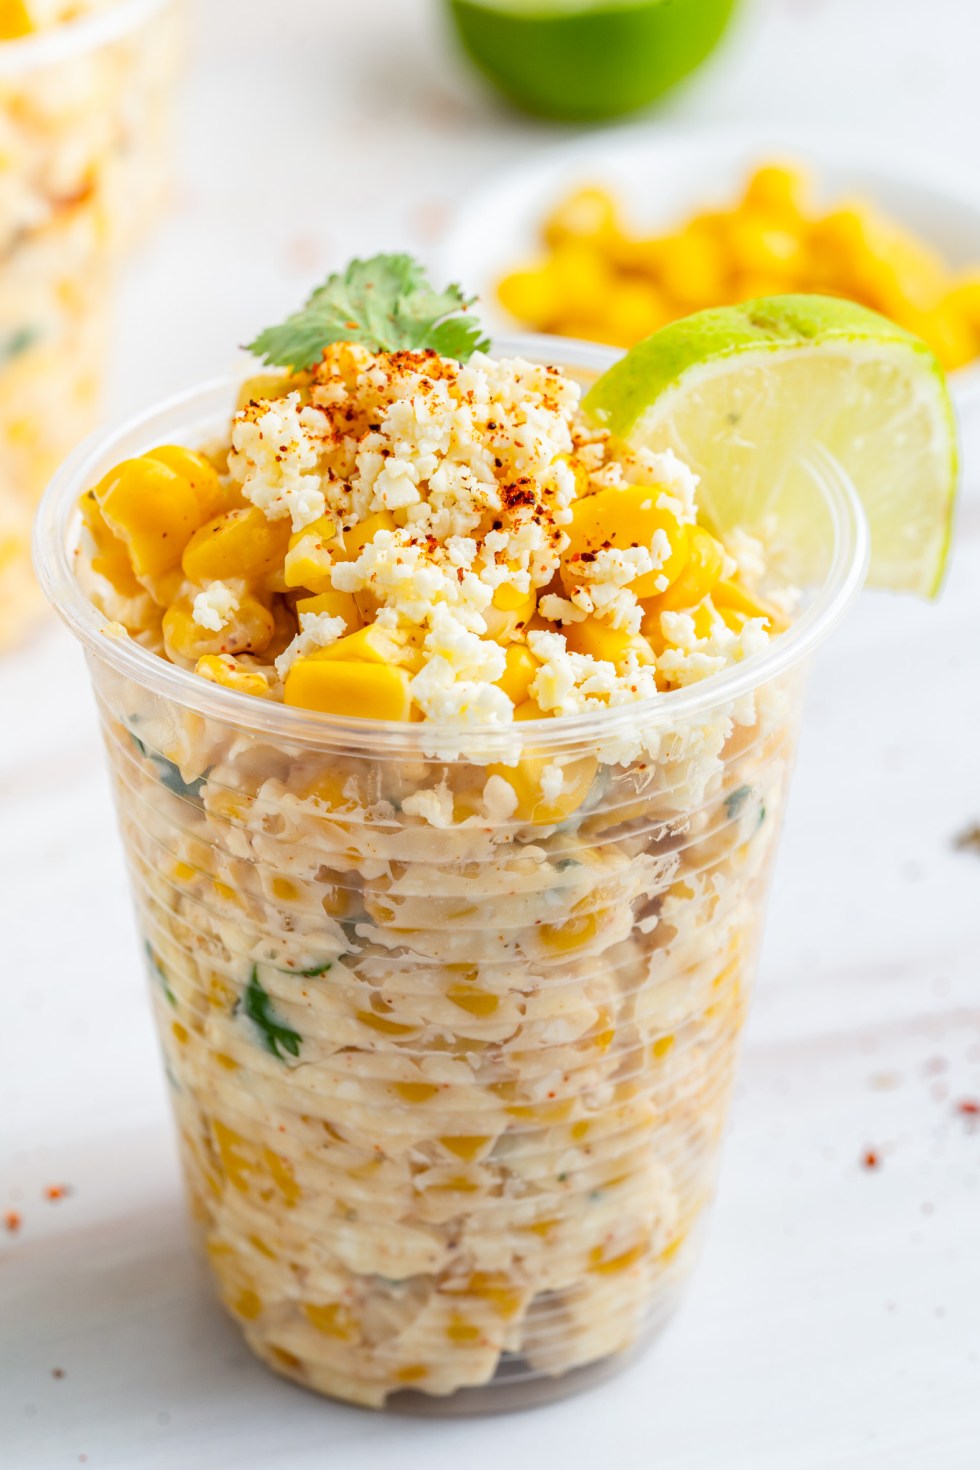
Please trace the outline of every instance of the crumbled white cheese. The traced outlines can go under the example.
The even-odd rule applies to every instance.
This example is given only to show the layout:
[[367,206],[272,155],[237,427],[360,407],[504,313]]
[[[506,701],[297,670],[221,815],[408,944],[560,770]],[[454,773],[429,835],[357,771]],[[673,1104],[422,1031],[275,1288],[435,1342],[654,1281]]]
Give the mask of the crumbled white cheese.
[[482,799],[487,819],[494,824],[505,822],[514,815],[518,805],[518,796],[512,784],[499,775],[495,774],[488,778],[483,790]]
[[193,622],[210,631],[220,631],[230,620],[240,606],[238,598],[224,582],[219,580],[213,582],[194,597],[192,613]]
[[422,817],[429,824],[440,829],[447,829],[453,825],[454,805],[453,795],[444,779],[438,786],[417,791],[406,798],[401,803],[404,812]]
[[228,461],[229,471],[240,484],[243,496],[271,521],[289,516],[295,533],[325,514],[326,504],[317,467],[322,445],[312,426],[318,422],[301,409],[300,394],[293,392],[280,399],[247,404],[235,417],[232,428],[232,449]]
[[296,660],[318,649],[330,646],[345,632],[346,624],[344,618],[324,613],[302,613],[299,617],[300,629],[283,652],[275,659],[275,666],[279,677],[283,679]]
[[652,696],[658,691],[653,665],[640,666],[631,654],[621,672],[610,662],[567,651],[566,639],[561,634],[535,630],[528,633],[528,645],[540,664],[530,687],[530,693],[543,711],[559,714],[581,713],[601,706],[621,704]]
[[540,787],[543,798],[547,802],[554,802],[560,796],[565,784],[565,774],[563,768],[556,762],[550,762],[542,770],[540,780]]

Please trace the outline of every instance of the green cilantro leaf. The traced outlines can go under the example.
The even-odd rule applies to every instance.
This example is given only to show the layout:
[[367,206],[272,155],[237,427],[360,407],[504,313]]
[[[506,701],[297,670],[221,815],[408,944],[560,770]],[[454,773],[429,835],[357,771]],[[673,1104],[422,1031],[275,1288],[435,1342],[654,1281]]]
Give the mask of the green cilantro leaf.
[[299,370],[313,366],[330,343],[347,340],[375,351],[431,350],[463,362],[475,351],[489,347],[477,320],[466,311],[476,298],[465,296],[458,285],[449,285],[442,293],[433,289],[421,264],[406,254],[380,254],[366,260],[354,259],[343,273],[335,273],[309,297],[304,306],[279,325],[265,329],[247,348],[267,364]]
[[251,975],[243,999],[244,1012],[262,1034],[263,1043],[267,1050],[281,1059],[285,1059],[280,1047],[294,1057],[298,1057],[302,1039],[300,1035],[282,1022],[275,1014],[270,997],[258,978],[257,967],[253,965]]

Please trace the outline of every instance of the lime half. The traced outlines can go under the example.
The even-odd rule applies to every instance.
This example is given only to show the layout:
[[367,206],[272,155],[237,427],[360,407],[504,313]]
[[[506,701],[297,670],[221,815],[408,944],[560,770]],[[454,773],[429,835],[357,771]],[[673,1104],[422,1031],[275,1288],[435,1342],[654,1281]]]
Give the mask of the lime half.
[[721,39],[737,0],[446,0],[460,41],[478,68],[516,104],[532,112],[556,119],[587,120],[614,117],[647,105],[697,67]]
[[[839,298],[785,295],[702,312],[673,323],[634,347],[593,385],[583,403],[590,417],[630,443],[657,450],[672,449],[700,476],[699,499],[705,519],[719,526],[760,526],[776,505],[786,515],[786,480],[797,476],[801,459],[823,445],[848,473],[863,503],[872,533],[871,585],[934,597],[941,583],[950,545],[958,461],[955,417],[942,369],[925,343],[875,313]],[[799,489],[791,514],[806,515],[805,490]]]

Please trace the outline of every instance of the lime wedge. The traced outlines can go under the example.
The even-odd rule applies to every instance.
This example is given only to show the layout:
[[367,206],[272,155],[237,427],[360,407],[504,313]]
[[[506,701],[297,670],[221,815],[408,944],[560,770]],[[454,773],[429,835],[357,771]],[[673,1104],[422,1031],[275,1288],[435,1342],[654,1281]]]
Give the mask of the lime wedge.
[[557,119],[586,120],[614,117],[647,105],[695,69],[715,47],[726,28],[738,0],[447,0],[448,10],[464,49],[482,72],[514,103],[532,112]]
[[798,477],[797,514],[806,515],[804,481],[798,469],[802,457],[822,445],[848,473],[863,503],[871,529],[872,557],[869,581],[875,586],[933,597],[938,592],[949,552],[958,463],[955,415],[942,370],[927,344],[875,313],[843,299],[784,295],[698,313],[673,323],[636,346],[593,384],[583,404],[590,417],[630,443],[656,450],[672,449],[700,476],[699,501],[706,520],[720,527],[760,525],[777,504],[785,516],[787,480]]

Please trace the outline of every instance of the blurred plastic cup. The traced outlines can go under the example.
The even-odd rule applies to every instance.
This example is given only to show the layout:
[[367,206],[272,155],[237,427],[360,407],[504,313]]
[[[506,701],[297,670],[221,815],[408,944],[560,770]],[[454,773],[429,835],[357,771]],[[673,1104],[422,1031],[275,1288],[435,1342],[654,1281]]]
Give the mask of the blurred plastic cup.
[[[687,1277],[713,1186],[798,724],[807,656],[836,623],[862,583],[869,539],[857,498],[839,468],[816,452],[809,468],[815,505],[806,546],[781,545],[780,577],[805,569],[804,603],[796,622],[760,655],[689,688],[598,714],[483,729],[336,719],[226,691],[156,657],[103,620],[74,577],[78,496],[115,462],[164,441],[203,443],[226,430],[236,386],[227,382],[189,394],[84,447],[58,475],[41,506],[36,559],[46,593],[86,650],[103,722],[155,1012],[176,1116],[190,1205],[223,1301],[259,1357],[297,1382],[354,1403],[463,1411],[514,1407],[567,1394],[617,1367],[665,1322]],[[613,354],[564,340],[523,339],[495,344],[589,379]]]
[[168,192],[170,101],[177,68],[177,6],[169,0],[122,0],[109,8],[0,45],[0,553],[0,650],[21,635],[39,605],[29,567],[29,526],[38,496],[60,460],[96,423],[103,383],[111,301],[111,275],[119,256],[156,220]]

